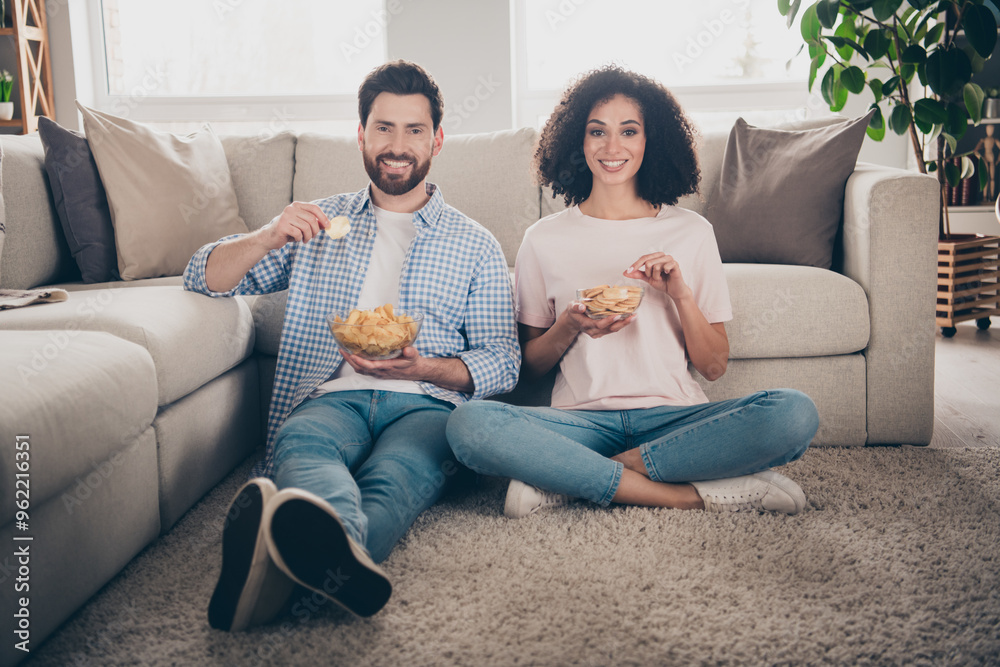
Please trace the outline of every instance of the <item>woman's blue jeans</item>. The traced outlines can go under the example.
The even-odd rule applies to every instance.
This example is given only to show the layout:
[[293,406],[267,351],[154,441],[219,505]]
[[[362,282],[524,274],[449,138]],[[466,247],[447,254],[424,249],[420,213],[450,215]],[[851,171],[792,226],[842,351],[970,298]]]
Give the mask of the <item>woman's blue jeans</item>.
[[366,390],[329,393],[302,403],[288,417],[277,433],[275,444],[275,483],[279,488],[298,487],[322,497],[334,508],[352,539],[367,550],[375,562],[382,562],[421,512],[430,507],[443,493],[447,483],[459,469],[445,436],[445,427],[454,405],[426,395]]
[[780,389],[758,392],[742,398],[687,406],[674,406],[616,411],[567,410],[539,407],[519,407],[491,401],[474,401],[458,406],[447,424],[447,437],[459,461],[478,473],[516,479],[548,491],[585,499],[606,506],[613,500],[625,466],[609,458],[638,446],[649,477],[655,481],[681,483],[747,475],[796,460],[804,453],[818,429],[818,414],[812,399],[797,390]]

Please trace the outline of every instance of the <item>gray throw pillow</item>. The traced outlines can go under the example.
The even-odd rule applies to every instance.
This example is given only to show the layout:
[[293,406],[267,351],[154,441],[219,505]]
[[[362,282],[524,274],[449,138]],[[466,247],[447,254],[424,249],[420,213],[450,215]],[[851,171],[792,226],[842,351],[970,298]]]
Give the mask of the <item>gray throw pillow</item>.
[[38,132],[45,151],[45,165],[57,213],[71,253],[79,268],[84,284],[118,280],[117,259],[113,226],[106,193],[88,142],[82,134],[66,129],[46,117],[39,117]]
[[847,180],[854,170],[870,116],[863,117],[815,129],[793,131],[752,127],[740,117],[733,126],[725,152],[719,185],[706,208],[706,217],[713,224],[722,260],[728,262],[791,264],[831,268],[836,238],[842,221],[844,193]]

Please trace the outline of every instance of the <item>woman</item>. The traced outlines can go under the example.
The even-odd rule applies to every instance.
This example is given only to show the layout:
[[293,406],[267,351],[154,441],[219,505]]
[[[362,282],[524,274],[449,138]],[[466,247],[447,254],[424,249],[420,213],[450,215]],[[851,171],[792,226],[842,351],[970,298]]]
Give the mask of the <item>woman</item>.
[[[805,497],[798,485],[771,469],[801,457],[818,428],[818,416],[811,398],[794,390],[761,391],[739,399],[710,402],[688,370],[688,361],[709,381],[724,375],[730,348],[723,322],[732,318],[727,286],[711,224],[697,214],[674,206],[680,196],[697,192],[700,175],[694,148],[693,128],[670,93],[655,81],[615,66],[587,73],[568,90],[544,128],[535,158],[539,180],[564,197],[568,209],[540,220],[527,230],[515,266],[516,311],[523,357],[522,372],[538,376],[559,365],[550,408],[528,408],[481,400],[460,405],[449,419],[446,435],[459,461],[480,473],[511,478],[504,513],[515,518],[580,497],[602,505],[617,503],[719,511],[753,510],[795,513],[804,509]],[[575,290],[616,283],[643,285],[646,293],[636,313],[591,320]]]

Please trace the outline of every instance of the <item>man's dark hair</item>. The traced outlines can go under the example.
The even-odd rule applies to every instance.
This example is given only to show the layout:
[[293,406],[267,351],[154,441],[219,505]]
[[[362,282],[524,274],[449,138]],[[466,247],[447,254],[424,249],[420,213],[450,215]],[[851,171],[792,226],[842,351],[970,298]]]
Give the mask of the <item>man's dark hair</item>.
[[437,131],[441,121],[444,103],[442,94],[433,79],[421,66],[408,61],[396,60],[377,67],[364,79],[358,90],[359,115],[362,126],[366,126],[372,105],[378,95],[385,92],[398,95],[423,95],[428,99],[433,123],[433,131]]
[[650,78],[612,65],[586,73],[570,86],[544,127],[533,160],[539,183],[552,187],[553,196],[562,195],[567,206],[582,203],[590,194],[593,178],[584,158],[583,145],[589,115],[595,106],[621,94],[635,101],[641,111],[646,137],[644,157],[636,177],[638,196],[655,206],[676,204],[679,197],[697,192],[701,176],[695,149],[695,130],[670,92],[663,86]]

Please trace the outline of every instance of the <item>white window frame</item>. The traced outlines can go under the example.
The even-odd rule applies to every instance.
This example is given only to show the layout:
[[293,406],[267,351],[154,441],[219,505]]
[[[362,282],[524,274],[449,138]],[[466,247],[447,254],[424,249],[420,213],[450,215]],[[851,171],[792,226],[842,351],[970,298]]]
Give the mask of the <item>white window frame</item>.
[[[124,95],[110,94],[109,90],[102,4],[100,0],[87,1],[88,18],[87,25],[93,76],[93,106],[106,112],[144,122],[180,123],[193,121],[224,122],[251,122],[284,126],[290,120],[312,121],[357,120],[357,94],[322,95],[224,96],[182,96],[160,97],[144,94],[144,86],[140,84]],[[383,61],[387,58],[387,44],[383,49]]]
[[[820,113],[827,108],[816,92],[810,93],[807,89],[805,82],[770,82],[692,86],[671,86],[670,89],[686,112],[734,112],[805,109],[806,117]],[[515,83],[514,118],[516,126],[537,126],[539,118],[550,114],[560,99],[563,90],[530,90],[527,85],[528,79],[527,65],[523,50],[527,40],[527,33],[525,0],[511,0],[512,28],[512,72]]]

